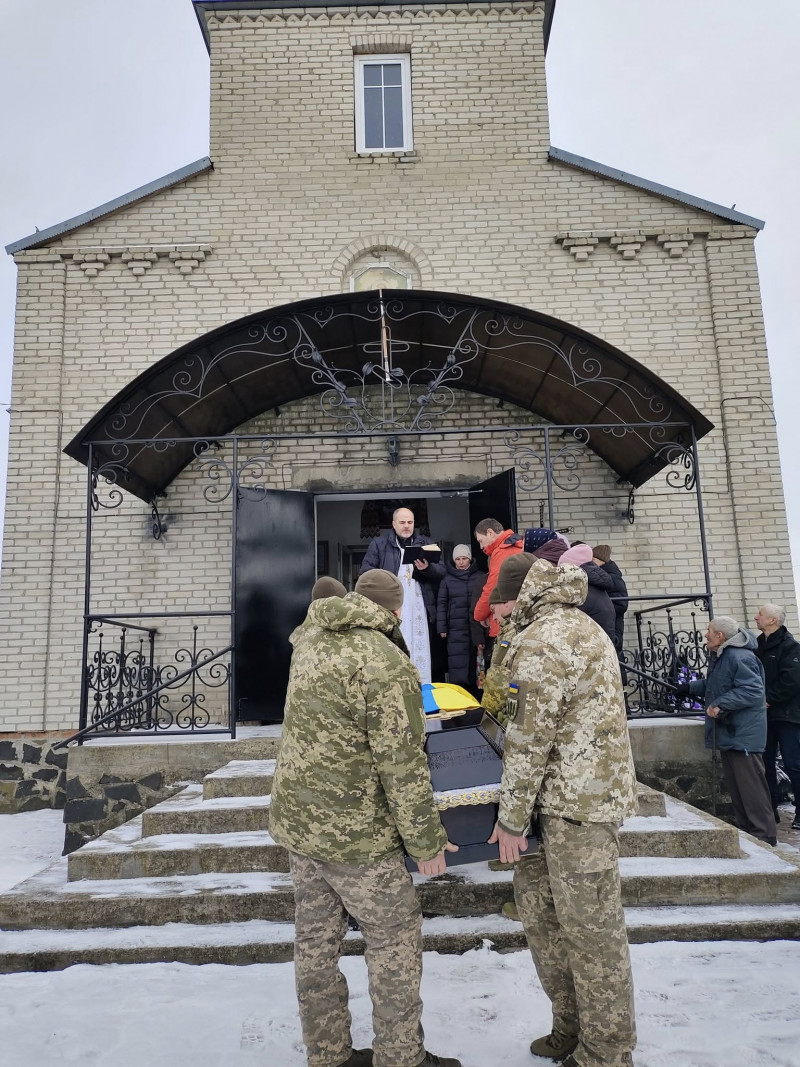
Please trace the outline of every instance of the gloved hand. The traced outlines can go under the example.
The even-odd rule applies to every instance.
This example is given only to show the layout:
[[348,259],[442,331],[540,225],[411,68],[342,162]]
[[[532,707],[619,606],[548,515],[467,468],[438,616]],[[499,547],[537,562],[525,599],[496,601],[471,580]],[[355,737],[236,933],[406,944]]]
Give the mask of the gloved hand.
[[681,683],[675,687],[675,694],[676,698],[682,700],[688,698],[690,695],[690,685],[687,683]]

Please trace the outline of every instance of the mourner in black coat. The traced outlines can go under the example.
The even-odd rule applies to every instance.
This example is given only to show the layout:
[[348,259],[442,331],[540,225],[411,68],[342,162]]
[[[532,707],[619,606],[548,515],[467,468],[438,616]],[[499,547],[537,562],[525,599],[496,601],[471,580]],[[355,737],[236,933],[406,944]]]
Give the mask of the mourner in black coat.
[[615,609],[610,597],[614,587],[611,576],[593,562],[592,549],[583,542],[577,542],[560,557],[559,563],[571,563],[586,571],[588,582],[588,590],[586,599],[580,608],[603,629],[613,643],[615,642]]
[[599,545],[592,548],[594,562],[600,569],[611,577],[613,584],[613,590],[610,594],[615,612],[615,635],[614,640],[617,651],[622,650],[624,639],[624,616],[628,609],[628,589],[618,566],[611,558],[611,548],[607,545]]
[[781,801],[777,778],[777,757],[779,749],[785,771],[790,780],[795,801],[795,813],[792,829],[800,829],[800,645],[784,625],[785,611],[776,605],[764,604],[754,618],[760,632],[756,653],[764,669],[767,710],[767,741],[764,760],[767,779],[777,822],[779,818],[778,806]]
[[[385,569],[396,575],[400,567],[403,548],[426,545],[429,540],[416,533],[406,537],[399,536],[393,529],[371,541],[359,571],[360,575],[372,569]],[[438,585],[444,574],[444,565],[431,563],[423,571],[414,567],[413,578],[420,583],[424,602],[429,621],[432,625],[436,618],[436,597]]]
[[485,644],[487,630],[472,617],[474,609],[487,575],[478,569],[472,558],[471,549],[465,545],[456,545],[453,554],[453,562],[445,563],[445,575],[439,586],[436,630],[447,641],[447,676],[449,682],[460,685],[477,696],[476,677],[476,660],[477,646]]

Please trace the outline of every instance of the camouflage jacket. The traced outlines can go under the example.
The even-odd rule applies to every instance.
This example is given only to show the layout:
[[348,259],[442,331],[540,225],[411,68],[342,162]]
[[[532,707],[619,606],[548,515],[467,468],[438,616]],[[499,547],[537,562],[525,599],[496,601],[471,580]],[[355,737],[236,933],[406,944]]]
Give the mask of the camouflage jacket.
[[508,687],[510,679],[505,664],[505,660],[514,632],[508,619],[502,624],[494,646],[491,663],[486,673],[482,698],[480,705],[504,726],[506,725]]
[[343,598],[326,598],[313,603],[306,621],[292,636],[295,640],[287,695],[283,733],[271,798],[270,831],[277,842],[294,851],[324,861],[352,864],[370,863],[404,849],[416,860],[429,860],[444,847],[446,836],[434,804],[427,762],[423,749],[425,730],[419,677],[407,655],[392,639],[398,620],[390,612],[355,592]]
[[521,835],[534,810],[581,821],[620,823],[636,810],[635,776],[627,726],[619,665],[613,644],[598,625],[578,608],[586,596],[587,579],[584,571],[568,563],[554,567],[543,561],[534,564],[526,577],[510,621],[515,630],[503,664],[510,682],[509,715],[505,746],[499,821],[505,830]]

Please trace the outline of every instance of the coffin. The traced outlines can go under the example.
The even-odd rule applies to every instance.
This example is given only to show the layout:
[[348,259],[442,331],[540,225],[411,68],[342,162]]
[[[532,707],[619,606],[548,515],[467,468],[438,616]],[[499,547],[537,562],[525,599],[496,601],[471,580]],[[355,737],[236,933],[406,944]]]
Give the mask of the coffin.
[[[427,723],[428,730],[425,745],[435,802],[450,841],[460,847],[457,853],[445,853],[447,867],[499,858],[499,846],[487,844],[497,819],[502,773],[502,755],[506,733],[494,718],[477,707],[460,716]],[[536,838],[529,835],[529,854],[539,846]],[[406,867],[411,871],[417,871],[417,865],[410,857],[406,857]]]

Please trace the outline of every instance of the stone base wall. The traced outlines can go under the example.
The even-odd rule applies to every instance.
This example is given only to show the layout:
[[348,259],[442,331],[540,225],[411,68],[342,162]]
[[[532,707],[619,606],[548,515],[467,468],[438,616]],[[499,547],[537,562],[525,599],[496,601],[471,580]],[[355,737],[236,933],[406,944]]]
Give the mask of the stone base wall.
[[65,749],[54,751],[53,746],[66,735],[62,732],[52,733],[0,733],[0,814],[11,814],[48,808],[63,808],[66,800],[66,771],[68,755]]
[[716,772],[712,770],[711,752],[704,747],[704,721],[700,719],[656,719],[652,720],[633,720],[628,724],[637,778],[644,784],[708,812],[715,812],[720,818],[729,818],[733,811],[729,795],[725,789],[720,761],[717,757]]
[[279,739],[277,735],[252,738],[206,740],[142,742],[131,741],[90,744],[70,748],[67,770],[65,814],[65,854],[71,853],[88,841],[132,818],[174,794],[186,784],[200,782],[205,775],[233,760],[274,759]]

